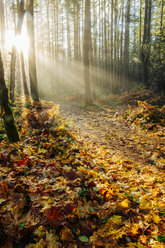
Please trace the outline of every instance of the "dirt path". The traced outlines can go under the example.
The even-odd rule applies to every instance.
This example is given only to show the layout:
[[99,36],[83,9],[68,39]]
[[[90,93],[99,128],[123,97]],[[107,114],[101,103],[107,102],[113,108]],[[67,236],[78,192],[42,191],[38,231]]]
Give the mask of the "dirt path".
[[87,109],[83,109],[76,105],[77,104],[65,103],[60,103],[60,109],[63,116],[67,119],[72,130],[78,134],[78,139],[87,142],[93,142],[95,147],[101,147],[105,150],[107,155],[116,158],[123,157],[126,159],[131,160],[135,163],[146,164],[155,164],[161,167],[163,166],[162,161],[164,154],[164,137],[160,135],[160,137],[150,132],[141,131],[132,126],[126,122],[120,117],[120,113],[124,110],[123,107],[113,108],[107,108],[97,109],[93,107]]

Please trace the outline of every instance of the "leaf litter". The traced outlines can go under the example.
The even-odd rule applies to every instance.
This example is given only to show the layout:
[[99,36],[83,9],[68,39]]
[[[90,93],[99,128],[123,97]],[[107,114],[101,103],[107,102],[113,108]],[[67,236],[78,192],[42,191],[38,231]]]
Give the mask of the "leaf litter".
[[[118,113],[112,109],[106,108],[100,110],[93,107],[77,112],[77,108],[72,108],[72,116],[69,112],[62,110],[63,117],[59,112],[59,106],[52,103],[43,101],[35,106],[21,110],[21,115],[17,117],[17,123],[21,136],[21,141],[15,144],[10,144],[5,140],[1,139],[0,161],[0,245],[5,247],[5,240],[10,240],[13,247],[68,247],[72,248],[91,247],[95,248],[108,247],[124,247],[137,248],[150,247],[159,248],[164,247],[164,232],[165,228],[164,221],[164,175],[163,171],[164,165],[164,148],[163,143],[164,139],[163,122],[154,130],[143,129],[135,123],[131,124]],[[68,123],[63,116],[72,121]]]

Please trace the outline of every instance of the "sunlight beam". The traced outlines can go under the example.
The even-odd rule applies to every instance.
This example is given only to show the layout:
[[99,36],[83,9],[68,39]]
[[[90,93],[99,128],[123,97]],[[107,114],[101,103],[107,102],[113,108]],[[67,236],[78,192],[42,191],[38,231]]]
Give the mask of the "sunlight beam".
[[20,35],[14,35],[14,33],[10,31],[7,31],[6,34],[5,41],[6,39],[5,45],[5,49],[10,52],[11,52],[13,46],[15,46],[16,50],[20,53],[22,50],[24,54],[25,59],[26,58],[28,57],[29,43],[29,41],[27,33],[27,31],[24,27]]

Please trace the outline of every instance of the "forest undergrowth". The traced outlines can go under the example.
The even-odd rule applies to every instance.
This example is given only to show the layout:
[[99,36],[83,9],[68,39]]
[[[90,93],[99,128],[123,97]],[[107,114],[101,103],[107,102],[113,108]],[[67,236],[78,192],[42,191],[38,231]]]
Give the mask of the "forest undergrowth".
[[165,163],[164,150],[164,119],[165,113],[164,108],[157,108],[145,102],[139,101],[137,107],[131,107],[126,111],[122,112],[122,105],[117,109],[106,107],[99,108],[95,106],[81,109],[67,103],[62,106],[62,116],[59,112],[59,106],[50,102],[42,101],[26,110],[20,103],[14,110],[21,141],[14,144],[9,144],[5,136],[2,123],[0,133],[0,246],[19,248],[27,247],[46,248],[64,247],[75,248],[87,247],[96,248],[112,247],[143,248],[147,247],[158,248],[163,248],[165,241],[164,232],[165,228],[164,219],[165,214],[164,207],[164,167]]

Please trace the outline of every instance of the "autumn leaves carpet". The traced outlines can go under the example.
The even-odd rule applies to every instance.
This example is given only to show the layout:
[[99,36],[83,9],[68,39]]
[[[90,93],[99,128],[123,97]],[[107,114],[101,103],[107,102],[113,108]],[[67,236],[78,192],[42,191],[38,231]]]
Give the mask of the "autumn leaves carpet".
[[[10,240],[11,247],[42,247],[46,248],[63,247],[77,248],[86,247],[100,248],[105,247],[115,247],[142,248],[146,247],[163,248],[165,240],[164,231],[164,177],[161,153],[157,141],[154,148],[159,155],[149,154],[153,158],[142,163],[133,159],[123,156],[124,151],[115,153],[116,142],[112,151],[106,144],[101,145],[79,133],[73,128],[68,127],[67,121],[59,114],[58,106],[47,102],[41,102],[36,106],[29,109],[16,109],[18,127],[21,134],[21,141],[15,144],[9,144],[5,139],[1,139],[0,148],[0,241],[1,247],[5,247],[6,240]],[[160,133],[149,133],[144,135],[155,135],[156,139],[163,138]],[[116,118],[114,112],[110,116],[106,115],[106,118]],[[111,136],[111,144],[114,137]],[[160,162],[157,167],[157,161]]]

